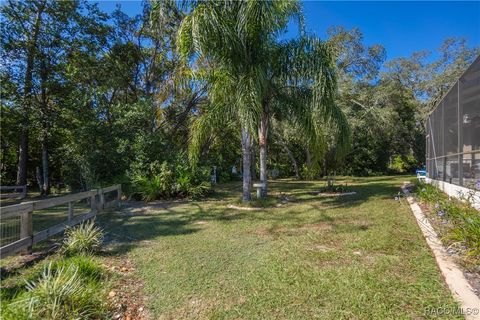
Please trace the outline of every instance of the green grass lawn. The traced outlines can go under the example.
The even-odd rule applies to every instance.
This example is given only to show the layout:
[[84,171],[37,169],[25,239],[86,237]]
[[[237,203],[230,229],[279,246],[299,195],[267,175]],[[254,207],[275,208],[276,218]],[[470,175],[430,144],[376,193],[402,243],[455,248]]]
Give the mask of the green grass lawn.
[[242,211],[226,208],[229,203],[237,203],[240,189],[239,183],[218,186],[216,196],[204,201],[162,203],[124,208],[123,212],[100,215],[108,236],[115,239],[115,250],[134,261],[137,275],[145,283],[144,293],[148,298],[148,307],[154,318],[176,319],[180,318],[211,319],[239,318],[248,319],[306,319],[315,318],[338,319],[400,319],[425,318],[424,310],[428,307],[456,307],[455,303],[444,283],[405,199],[395,202],[394,197],[403,181],[408,181],[410,177],[351,178],[348,183],[358,194],[344,197],[322,197],[312,194],[324,184],[319,182],[276,181],[270,183],[271,207],[253,211]]

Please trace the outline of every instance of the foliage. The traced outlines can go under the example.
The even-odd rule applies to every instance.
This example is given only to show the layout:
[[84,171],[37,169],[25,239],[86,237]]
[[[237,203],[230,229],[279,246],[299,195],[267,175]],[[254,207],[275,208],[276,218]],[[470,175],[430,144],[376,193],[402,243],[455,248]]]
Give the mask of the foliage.
[[107,313],[105,304],[102,299],[100,293],[102,292],[99,280],[102,272],[99,266],[90,257],[80,256],[49,263],[44,268],[43,274],[36,280],[27,283],[26,290],[11,301],[3,305],[2,315],[4,319],[97,319],[106,317]]
[[[1,29],[0,40],[3,63],[0,67],[0,84],[2,88],[0,174],[3,184],[16,184],[20,155],[26,155],[26,176],[29,188],[37,185],[43,191],[65,188],[75,191],[121,182],[126,192],[134,192],[133,180],[142,176],[151,180],[150,163],[172,162],[188,153],[202,167],[217,166],[221,182],[238,178],[230,173],[233,165],[240,172],[242,149],[240,142],[242,129],[250,135],[253,169],[259,167],[260,138],[258,131],[261,118],[267,123],[268,167],[278,169],[281,177],[318,178],[332,173],[372,175],[390,172],[410,172],[424,162],[424,116],[478,54],[478,48],[472,47],[463,39],[446,39],[435,56],[421,52],[387,61],[383,44],[366,45],[361,30],[337,26],[330,28],[324,40],[304,33],[301,3],[296,1],[146,1],[142,3],[142,14],[130,17],[119,9],[109,13],[104,12],[94,3],[86,1],[7,0],[0,8],[5,28]],[[163,187],[170,196],[202,193],[204,188],[187,191],[200,184],[175,174],[174,183],[183,187]],[[290,22],[294,21],[300,31],[287,41],[283,36]],[[22,139],[28,142],[26,148],[19,148]]]
[[133,179],[135,193],[138,193],[144,201],[149,201],[168,198],[184,197],[199,198],[207,195],[213,190],[209,178],[210,169],[205,167],[198,167],[192,168],[185,162],[177,159],[170,164],[165,161],[160,165],[156,162],[152,163],[148,174],[137,174]]
[[348,187],[346,185],[342,185],[336,184],[332,182],[333,183],[327,183],[324,187],[320,188],[320,193],[344,193],[349,191]]
[[460,243],[466,247],[465,251],[468,257],[480,262],[480,213],[472,206],[470,202],[465,199],[459,201],[449,197],[439,189],[432,185],[421,182],[417,182],[416,187],[416,193],[420,200],[431,205],[435,214],[449,223],[446,234],[443,236],[449,241]]
[[[288,121],[296,124],[313,156],[318,161],[323,154],[326,143],[325,135],[329,135],[336,146],[335,155],[339,158],[344,156],[349,145],[350,137],[349,127],[345,117],[334,101],[337,88],[334,61],[330,47],[318,38],[304,34],[289,41],[281,41],[278,36],[281,31],[286,30],[288,21],[297,18],[303,20],[298,1],[241,1],[237,2],[204,2],[197,4],[182,22],[177,40],[180,53],[185,61],[200,67],[197,77],[208,75],[208,102],[192,126],[190,153],[193,162],[197,161],[198,156],[211,135],[212,128],[235,123],[241,127],[241,135],[243,158],[244,200],[251,200],[249,191],[251,167],[250,162],[251,136],[258,141],[260,169],[260,180],[267,184],[267,140],[270,123],[274,118],[280,121]],[[202,63],[205,59],[212,62],[205,68]],[[266,187],[261,194],[266,197]]]
[[415,158],[411,155],[410,155],[405,158],[399,155],[398,155],[394,157],[389,166],[389,169],[393,171],[395,173],[405,173],[415,168],[415,163],[416,165]]
[[94,220],[90,220],[82,223],[77,226],[69,228],[65,231],[65,236],[62,248],[62,253],[68,256],[79,254],[88,254],[96,252],[100,247],[102,242],[103,234],[102,230],[97,226],[95,224]]
[[[217,319],[239,318],[244,319],[300,319],[311,318],[334,319],[374,319],[423,318],[426,308],[434,301],[440,305],[455,308],[457,304],[446,286],[408,206],[392,198],[406,177],[384,177],[338,179],[338,185],[346,183],[359,193],[354,196],[330,198],[316,196],[323,183],[318,181],[283,180],[270,182],[270,197],[255,203],[255,207],[266,204],[264,208],[253,210],[226,209],[226,203],[234,203],[241,197],[240,182],[230,183],[220,190],[221,197],[196,203],[192,202],[176,203],[166,210],[160,207],[152,208],[151,214],[130,216],[127,227],[121,213],[113,212],[107,220],[114,233],[128,232],[128,237],[151,240],[149,244],[136,247],[131,259],[137,267],[136,272],[149,287],[145,292],[153,319],[177,319],[186,317],[185,308],[195,313],[194,318]],[[195,307],[191,310],[192,292],[195,292]],[[391,306],[410,306],[401,310]],[[323,302],[319,310],[318,298]],[[279,201],[281,195],[285,201]]]
[[425,203],[434,204],[438,201],[443,201],[448,200],[448,198],[446,194],[436,187],[430,184],[424,183],[420,181],[416,181],[416,193],[421,200],[427,202]]

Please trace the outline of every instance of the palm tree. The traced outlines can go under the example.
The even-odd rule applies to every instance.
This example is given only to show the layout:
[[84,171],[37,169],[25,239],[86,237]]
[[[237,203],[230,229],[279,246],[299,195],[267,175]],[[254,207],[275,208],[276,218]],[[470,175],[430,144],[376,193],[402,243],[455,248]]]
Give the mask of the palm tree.
[[190,146],[191,159],[196,159],[211,129],[219,125],[231,122],[239,123],[241,136],[243,165],[243,201],[250,200],[251,168],[251,151],[252,139],[258,137],[260,157],[260,179],[265,185],[262,195],[267,196],[267,144],[269,120],[273,117],[282,118],[300,124],[303,134],[307,136],[310,147],[318,156],[325,145],[322,140],[325,122],[335,122],[341,146],[345,146],[348,139],[348,126],[342,113],[334,104],[336,85],[333,60],[326,45],[314,37],[303,37],[299,40],[283,42],[278,41],[279,33],[285,29],[289,20],[296,17],[301,28],[302,17],[299,3],[295,1],[225,1],[196,3],[183,21],[178,36],[178,48],[185,61],[190,63],[202,60],[202,65],[196,65],[196,74],[209,82],[208,96],[209,101],[193,125]]
[[265,187],[261,195],[266,198],[267,192],[267,138],[270,119],[274,117],[278,119],[293,122],[304,138],[316,161],[322,156],[327,148],[327,142],[324,135],[331,135],[328,140],[334,139],[336,143],[335,153],[338,158],[344,156],[348,150],[350,134],[349,127],[345,116],[341,110],[335,103],[335,98],[337,87],[335,73],[335,63],[329,47],[317,38],[304,36],[300,38],[280,43],[269,43],[269,47],[267,63],[264,67],[267,75],[264,94],[261,98],[262,104],[262,111],[258,127],[258,134],[260,154],[260,180]]
[[280,31],[285,29],[291,17],[300,16],[300,7],[297,1],[277,1],[271,2],[250,0],[248,1],[230,1],[204,2],[194,3],[193,8],[183,21],[178,36],[178,45],[180,53],[186,60],[199,57],[209,61],[215,66],[215,70],[210,74],[209,78],[211,85],[209,92],[210,105],[194,125],[192,132],[190,155],[196,155],[200,150],[201,142],[208,136],[207,132],[214,122],[232,120],[240,124],[241,132],[243,167],[243,200],[248,201],[251,197],[250,193],[251,175],[251,152],[252,138],[261,113],[262,104],[260,99],[264,94],[263,80],[265,69],[260,67],[264,62],[265,56],[263,52],[265,43],[276,37]]

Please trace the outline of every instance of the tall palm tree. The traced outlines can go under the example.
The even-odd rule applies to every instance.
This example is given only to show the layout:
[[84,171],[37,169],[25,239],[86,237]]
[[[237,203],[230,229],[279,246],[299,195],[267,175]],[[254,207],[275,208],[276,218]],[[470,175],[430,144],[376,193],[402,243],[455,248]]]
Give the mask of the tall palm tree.
[[251,167],[251,147],[253,138],[258,136],[260,157],[260,180],[264,183],[263,196],[267,195],[267,144],[269,120],[274,116],[301,124],[302,133],[309,137],[308,143],[316,155],[326,145],[322,142],[324,123],[332,120],[338,124],[337,131],[342,146],[347,144],[348,136],[348,127],[342,113],[334,104],[336,85],[333,61],[326,46],[316,38],[308,37],[286,42],[278,42],[278,36],[292,18],[296,18],[301,28],[302,17],[299,3],[295,1],[249,1],[215,1],[195,3],[192,9],[183,21],[178,36],[178,48],[185,61],[191,63],[200,59],[207,62],[196,68],[198,75],[208,80],[210,86],[208,92],[209,102],[193,125],[190,147],[190,153],[193,159],[197,157],[203,143],[208,138],[210,129],[220,124],[233,121],[239,124],[241,136],[243,165],[243,201],[250,201]]
[[199,153],[201,142],[207,135],[208,130],[214,121],[230,119],[240,123],[241,132],[243,167],[243,200],[250,200],[251,168],[251,153],[252,137],[261,114],[261,99],[264,89],[265,68],[259,67],[264,64],[265,55],[263,53],[265,43],[275,39],[280,31],[285,29],[290,18],[300,15],[300,7],[297,1],[249,1],[221,1],[199,2],[193,4],[193,8],[183,21],[178,36],[178,47],[182,56],[191,61],[198,57],[208,60],[216,67],[210,78],[211,87],[209,93],[210,105],[194,125],[191,143],[191,154]]
[[341,110],[335,103],[335,98],[337,87],[335,73],[335,64],[333,56],[327,44],[314,37],[303,36],[301,38],[283,42],[270,43],[266,52],[268,56],[267,63],[264,67],[266,71],[265,95],[261,97],[262,105],[262,111],[258,127],[258,134],[260,154],[260,179],[264,186],[261,196],[266,197],[267,193],[267,143],[269,123],[272,117],[293,122],[305,139],[316,161],[322,156],[327,147],[327,142],[324,138],[327,134],[332,136],[336,143],[336,155],[339,159],[344,156],[348,149],[350,138],[349,126],[345,116]]

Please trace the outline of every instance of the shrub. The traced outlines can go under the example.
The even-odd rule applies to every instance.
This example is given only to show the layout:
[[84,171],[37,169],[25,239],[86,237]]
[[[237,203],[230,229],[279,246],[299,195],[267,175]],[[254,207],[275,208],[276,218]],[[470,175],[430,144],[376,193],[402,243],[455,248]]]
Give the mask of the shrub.
[[413,168],[415,167],[415,163],[416,163],[415,157],[411,154],[407,156],[402,156],[398,155],[394,157],[389,165],[388,169],[393,173],[405,173],[409,171]]
[[94,221],[90,220],[82,223],[77,226],[72,228],[68,228],[65,232],[65,238],[61,252],[68,256],[76,254],[88,254],[96,252],[100,247],[103,237],[103,233],[101,229],[95,225]]
[[191,186],[187,189],[187,193],[190,197],[195,199],[203,197],[211,193],[212,191],[211,185],[210,183],[202,182],[202,183],[196,186]]
[[27,291],[23,294],[19,296],[2,310],[2,315],[4,319],[98,319],[106,316],[105,306],[99,294],[100,288],[98,284],[82,276],[78,266],[74,263],[68,263],[64,266],[58,267],[54,267],[54,263],[49,263],[45,268],[43,273],[37,281],[28,283],[26,287]]
[[136,176],[133,181],[135,188],[137,192],[141,196],[144,201],[150,201],[161,198],[163,195],[162,185],[160,181],[160,176],[153,176],[149,178],[145,176]]
[[53,271],[55,271],[64,268],[68,268],[73,265],[77,268],[77,272],[79,276],[90,281],[97,282],[101,280],[103,276],[103,271],[101,267],[97,264],[94,257],[89,255],[76,255],[61,259],[52,263],[52,267]]
[[465,203],[453,203],[445,202],[440,205],[440,210],[444,211],[447,218],[452,222],[453,226],[450,233],[447,237],[452,240],[460,242],[467,247],[467,255],[476,259],[480,259],[480,214],[476,209]]
[[448,229],[443,238],[461,243],[465,248],[466,255],[475,259],[480,259],[480,213],[467,201],[460,201],[449,197],[435,186],[422,182],[416,182],[416,193],[419,199],[423,202],[432,205],[435,212],[441,219],[445,219],[449,221]]
[[416,182],[415,181],[417,197],[422,201],[430,204],[434,204],[439,201],[447,199],[447,195],[442,192],[441,190],[430,184],[422,182],[418,180]]
[[206,195],[211,192],[211,185],[209,181],[209,174],[210,172],[208,168],[198,168],[194,169],[184,162],[176,161],[172,166],[165,162],[160,165],[156,164],[151,166],[150,170],[151,174],[137,174],[133,180],[134,185],[138,193],[144,201],[150,201],[164,198],[183,197],[187,197],[198,198]]

